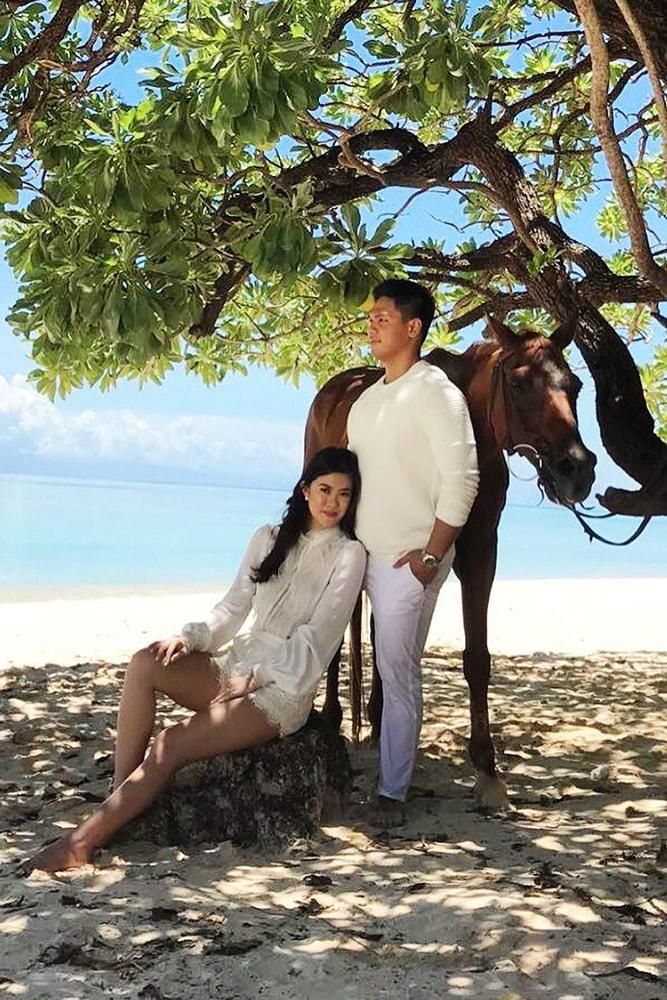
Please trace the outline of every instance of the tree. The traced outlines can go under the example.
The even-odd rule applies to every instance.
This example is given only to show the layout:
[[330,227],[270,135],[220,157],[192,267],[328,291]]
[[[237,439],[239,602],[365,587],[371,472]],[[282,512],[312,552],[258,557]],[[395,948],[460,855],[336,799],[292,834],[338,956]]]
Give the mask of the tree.
[[[490,311],[518,326],[548,331],[555,322],[577,320],[576,342],[595,382],[597,414],[606,450],[642,486],[638,492],[607,490],[603,503],[625,513],[667,513],[667,446],[656,433],[647,401],[665,428],[667,351],[658,345],[642,383],[628,346],[667,324],[658,310],[667,297],[664,232],[667,122],[662,86],[667,80],[667,25],[653,0],[472,1],[278,0],[274,2],[126,0],[117,7],[64,0],[49,22],[42,4],[10,0],[0,21],[0,110],[5,163],[0,168],[0,196],[15,204],[21,188],[35,197],[5,211],[4,238],[22,293],[9,318],[18,334],[30,339],[38,388],[51,394],[88,382],[107,386],[128,375],[157,381],[180,361],[211,382],[252,362],[271,366],[288,378],[312,371],[319,379],[361,360],[361,309],[375,281],[393,273],[418,276],[437,285],[441,317],[435,336],[443,344]],[[146,76],[146,98],[132,106],[100,83],[99,73],[117,58],[153,49],[162,59]],[[438,206],[437,238],[420,239],[424,194]],[[398,215],[411,219],[415,236],[410,244],[391,238]],[[396,210],[395,189],[405,189],[403,206]]]

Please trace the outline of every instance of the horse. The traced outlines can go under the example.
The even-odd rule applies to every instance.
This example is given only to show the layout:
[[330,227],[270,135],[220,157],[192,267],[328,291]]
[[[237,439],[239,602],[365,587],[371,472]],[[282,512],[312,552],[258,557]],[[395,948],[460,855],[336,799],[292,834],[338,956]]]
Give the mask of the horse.
[[[497,772],[488,711],[490,664],[487,635],[487,612],[496,566],[498,529],[510,478],[504,453],[525,456],[535,467],[539,486],[551,501],[569,507],[587,498],[593,483],[596,456],[583,445],[577,425],[576,400],[582,384],[562,356],[574,333],[573,324],[563,324],[548,338],[529,330],[519,335],[495,317],[487,317],[486,338],[458,354],[436,347],[423,359],[444,371],[466,396],[476,440],[480,477],[478,493],[467,522],[456,541],[453,568],[461,584],[465,642],[463,670],[469,688],[471,725],[468,751],[477,775],[475,793],[480,805],[493,810],[508,807],[506,787]],[[305,461],[323,446],[346,446],[346,425],[349,409],[362,392],[385,374],[382,368],[360,367],[337,374],[321,388],[310,407],[305,432]],[[352,622],[351,638],[353,738],[358,738],[361,726],[361,604],[359,600]],[[338,655],[329,668],[323,716],[338,729],[343,718],[338,697]],[[380,679],[374,664],[373,685],[367,710],[373,737],[378,737],[382,704]]]

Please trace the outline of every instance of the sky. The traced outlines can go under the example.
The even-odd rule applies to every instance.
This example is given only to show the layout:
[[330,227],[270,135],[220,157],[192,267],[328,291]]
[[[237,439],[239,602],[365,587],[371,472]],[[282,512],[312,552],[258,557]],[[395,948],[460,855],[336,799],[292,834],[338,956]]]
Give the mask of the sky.
[[[94,388],[75,389],[66,399],[53,402],[38,393],[26,377],[34,365],[25,348],[0,319],[0,468],[3,472],[84,478],[289,488],[295,480],[301,467],[303,432],[308,410],[316,390],[313,380],[305,376],[297,389],[265,369],[251,368],[247,376],[231,374],[215,387],[206,387],[197,376],[178,369],[168,375],[161,386],[122,382],[105,394]],[[588,379],[579,404],[580,422],[585,443],[599,455],[597,489],[630,482],[604,455],[594,417],[592,388]],[[535,505],[541,498],[532,481],[532,470],[526,461],[515,457],[510,464],[517,477],[512,480],[510,502]],[[17,288],[7,266],[0,261],[0,314],[4,316]],[[572,362],[581,376],[587,375],[575,357]]]
[[[206,387],[196,376],[181,370],[169,374],[161,386],[121,383],[105,394],[94,388],[75,390],[67,399],[53,402],[40,395],[25,377],[34,366],[23,344],[12,333],[3,318],[17,295],[17,285],[3,257],[0,261],[0,470],[6,473],[51,475],[81,478],[255,486],[287,488],[295,481],[301,466],[303,430],[309,406],[316,390],[312,379],[304,377],[299,388],[286,384],[269,370],[251,369],[247,376],[231,374],[215,387]],[[455,228],[457,197],[429,192],[415,200],[408,213],[398,219],[393,238],[401,242],[432,234],[445,239],[451,249],[462,238]],[[584,367],[573,351],[572,362],[586,383],[580,406],[580,419],[585,443],[599,454],[597,489],[630,482],[605,456],[600,444],[594,417],[592,389]],[[112,71],[111,83],[130,100],[140,94],[137,60]],[[534,484],[513,480],[510,501],[535,505],[541,499]],[[386,212],[396,212],[410,194],[409,190],[387,191],[376,221]],[[512,467],[520,477],[532,477],[526,460],[513,459]],[[589,208],[587,239],[593,239],[595,204]]]
[[[273,487],[289,487],[300,471],[304,424],[315,390],[313,381],[304,377],[298,390],[267,370],[255,369],[246,377],[231,373],[217,387],[206,387],[197,376],[179,370],[169,374],[160,386],[121,382],[107,394],[93,388],[83,388],[53,403],[38,393],[25,377],[35,367],[25,347],[12,333],[4,318],[17,296],[17,285],[0,247],[0,468],[3,472],[89,478]],[[144,93],[139,84],[142,68],[158,61],[155,53],[146,53],[110,70],[109,83],[128,100],[137,101]]]
[[[306,378],[298,391],[268,371],[256,369],[247,376],[229,375],[217,386],[208,388],[195,376],[179,370],[169,374],[161,386],[149,385],[141,387],[126,381],[105,394],[94,388],[75,390],[67,399],[53,402],[38,393],[26,377],[34,365],[21,343],[14,337],[4,321],[0,321],[0,467],[4,472],[86,478],[274,487],[287,487],[299,473],[304,425],[315,386]],[[0,265],[0,308],[4,313],[13,293],[11,276],[5,264]]]

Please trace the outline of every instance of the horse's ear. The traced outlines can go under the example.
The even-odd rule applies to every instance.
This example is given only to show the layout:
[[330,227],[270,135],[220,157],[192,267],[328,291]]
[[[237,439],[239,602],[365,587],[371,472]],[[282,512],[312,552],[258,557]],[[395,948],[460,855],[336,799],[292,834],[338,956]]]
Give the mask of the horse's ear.
[[551,342],[562,352],[569,346],[573,339],[576,332],[577,325],[576,320],[570,317],[556,328],[556,329],[550,336]]
[[502,347],[509,348],[516,345],[517,340],[521,339],[513,330],[501,321],[489,313],[486,319],[486,327],[485,336],[489,339],[496,340]]

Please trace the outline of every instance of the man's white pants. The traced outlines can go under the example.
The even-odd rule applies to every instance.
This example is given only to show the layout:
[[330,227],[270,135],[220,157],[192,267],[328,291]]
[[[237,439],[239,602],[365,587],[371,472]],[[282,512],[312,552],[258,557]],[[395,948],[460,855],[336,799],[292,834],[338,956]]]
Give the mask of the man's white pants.
[[369,597],[374,618],[376,661],[383,687],[383,704],[381,725],[378,794],[401,801],[405,801],[415,764],[422,718],[421,659],[439,591],[450,570],[454,553],[452,548],[438,568],[436,576],[426,588],[415,578],[408,564],[396,569],[369,556],[364,586]]

